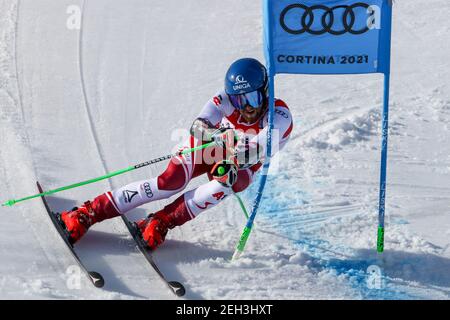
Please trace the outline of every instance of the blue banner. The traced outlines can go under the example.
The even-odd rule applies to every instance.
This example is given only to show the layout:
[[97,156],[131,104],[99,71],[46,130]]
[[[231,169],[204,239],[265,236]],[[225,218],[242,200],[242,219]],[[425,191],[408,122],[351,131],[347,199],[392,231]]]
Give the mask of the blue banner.
[[392,7],[391,0],[368,0],[364,1],[350,0],[264,0],[264,49],[269,71],[272,75],[280,73],[303,74],[348,74],[381,73],[388,74],[390,70],[390,52]]

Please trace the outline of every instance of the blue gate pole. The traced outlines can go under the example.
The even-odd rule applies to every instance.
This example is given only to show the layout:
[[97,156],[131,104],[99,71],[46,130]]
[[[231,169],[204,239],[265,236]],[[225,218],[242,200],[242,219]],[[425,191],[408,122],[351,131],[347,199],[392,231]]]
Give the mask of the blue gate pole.
[[269,172],[270,163],[272,152],[272,136],[273,132],[274,112],[275,107],[274,102],[274,76],[271,74],[269,74],[269,100],[268,123],[267,137],[266,156],[263,167],[260,179],[260,182],[257,194],[253,204],[252,210],[249,218],[248,219],[234,253],[231,260],[235,260],[239,258],[243,252],[252,229],[254,222],[261,200],[267,179],[267,176]]
[[275,66],[272,55],[269,53],[273,52],[271,35],[272,31],[272,25],[271,21],[274,17],[270,3],[271,0],[262,0],[263,9],[264,29],[263,36],[264,40],[266,60],[269,80],[269,99],[268,122],[266,156],[262,170],[258,191],[253,204],[252,210],[239,240],[232,258],[233,260],[238,259],[243,252],[252,229],[255,217],[261,201],[269,170],[272,151],[272,140],[275,105],[274,106],[275,96],[275,73],[274,66]]
[[385,217],[386,188],[387,172],[387,155],[388,149],[389,109],[389,105],[390,73],[384,73],[384,96],[383,103],[382,126],[381,160],[380,180],[379,201],[379,214],[378,223],[377,246],[377,251],[381,254],[384,250]]
[[390,80],[391,41],[392,19],[392,0],[386,0],[386,12],[382,17],[383,23],[385,30],[384,34],[389,36],[380,40],[381,52],[384,52],[384,58],[386,66],[384,69],[384,94],[383,103],[382,126],[381,158],[380,178],[379,201],[379,214],[378,221],[377,244],[377,252],[381,254],[384,250],[385,226],[385,208],[386,200],[387,178],[388,137],[389,121],[388,123],[389,115]]

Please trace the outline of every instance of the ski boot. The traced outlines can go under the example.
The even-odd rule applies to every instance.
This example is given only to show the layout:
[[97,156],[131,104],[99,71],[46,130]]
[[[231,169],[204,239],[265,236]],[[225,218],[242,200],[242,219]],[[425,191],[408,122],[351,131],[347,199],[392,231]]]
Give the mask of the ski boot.
[[60,218],[63,224],[63,226],[67,231],[69,235],[69,241],[72,245],[78,242],[92,225],[101,221],[119,216],[120,214],[113,203],[112,204],[111,196],[106,193],[97,197],[91,202],[87,201],[80,207],[76,207],[69,211],[65,211],[61,213]]
[[174,227],[170,222],[169,218],[165,213],[161,211],[155,214],[151,214],[146,218],[135,223],[140,232],[142,237],[146,244],[151,250],[155,250],[157,247],[163,243],[167,234],[168,230]]
[[154,214],[151,214],[146,218],[136,222],[135,225],[141,233],[142,238],[150,249],[154,250],[162,244],[165,240],[168,230],[181,225],[193,218],[189,213],[184,200],[184,195],[182,195],[172,203],[166,206],[161,210]]

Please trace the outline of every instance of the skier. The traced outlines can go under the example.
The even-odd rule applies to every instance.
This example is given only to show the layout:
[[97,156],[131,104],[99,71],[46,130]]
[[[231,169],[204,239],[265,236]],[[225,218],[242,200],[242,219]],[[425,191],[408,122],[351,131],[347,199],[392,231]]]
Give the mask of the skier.
[[[236,60],[229,68],[225,78],[225,88],[208,101],[190,128],[191,136],[183,148],[190,148],[214,141],[214,147],[172,158],[164,172],[157,177],[132,183],[100,195],[91,201],[86,201],[82,206],[61,213],[61,218],[70,235],[70,241],[75,244],[93,224],[116,217],[148,202],[169,198],[185,189],[190,180],[206,173],[210,181],[192,190],[186,192],[161,210],[135,223],[148,247],[153,250],[163,243],[168,230],[181,225],[194,218],[200,213],[218,204],[230,194],[243,191],[250,185],[256,172],[260,169],[264,160],[268,121],[268,78],[266,68],[257,60],[250,58]],[[273,143],[279,150],[285,145],[293,128],[292,117],[286,104],[281,100],[275,99],[274,131],[276,139]]]

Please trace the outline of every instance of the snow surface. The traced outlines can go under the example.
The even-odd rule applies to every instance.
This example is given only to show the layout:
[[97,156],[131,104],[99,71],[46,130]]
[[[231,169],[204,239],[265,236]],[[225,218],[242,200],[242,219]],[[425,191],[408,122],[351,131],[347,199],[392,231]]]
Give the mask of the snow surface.
[[[450,74],[450,26],[447,21],[450,4],[447,0],[428,0],[425,9],[421,0],[396,1],[394,6],[392,76],[386,229],[386,252],[380,256],[375,253],[380,143],[381,76],[277,76],[277,95],[287,102],[294,114],[295,126],[292,137],[269,180],[256,224],[244,256],[234,263],[229,261],[246,220],[234,199],[202,214],[195,220],[173,231],[155,256],[169,277],[183,282],[187,289],[186,299],[446,299],[450,296],[450,186]],[[187,134],[187,129],[205,101],[220,88],[228,65],[236,58],[250,56],[262,59],[260,1],[216,0],[179,1],[119,0],[0,0],[0,193],[2,201],[35,193],[35,181],[39,180],[48,189],[86,179],[169,153]],[[53,229],[38,199],[0,210],[0,299],[174,299],[138,252],[121,219],[116,219],[94,226],[77,248],[88,267],[105,275],[105,289],[95,289],[82,277],[79,289],[70,284],[70,267],[75,264]],[[165,167],[161,164],[79,189],[65,192],[49,200],[54,209],[66,209],[107,190],[138,179],[156,175]],[[68,9],[72,4],[81,8],[83,20],[81,30],[67,29]],[[368,267],[378,265],[384,273],[380,290],[367,285]],[[134,220],[165,205],[169,200],[145,206],[129,214]],[[243,195],[249,208],[256,185]],[[192,187],[206,180],[199,177]]]

